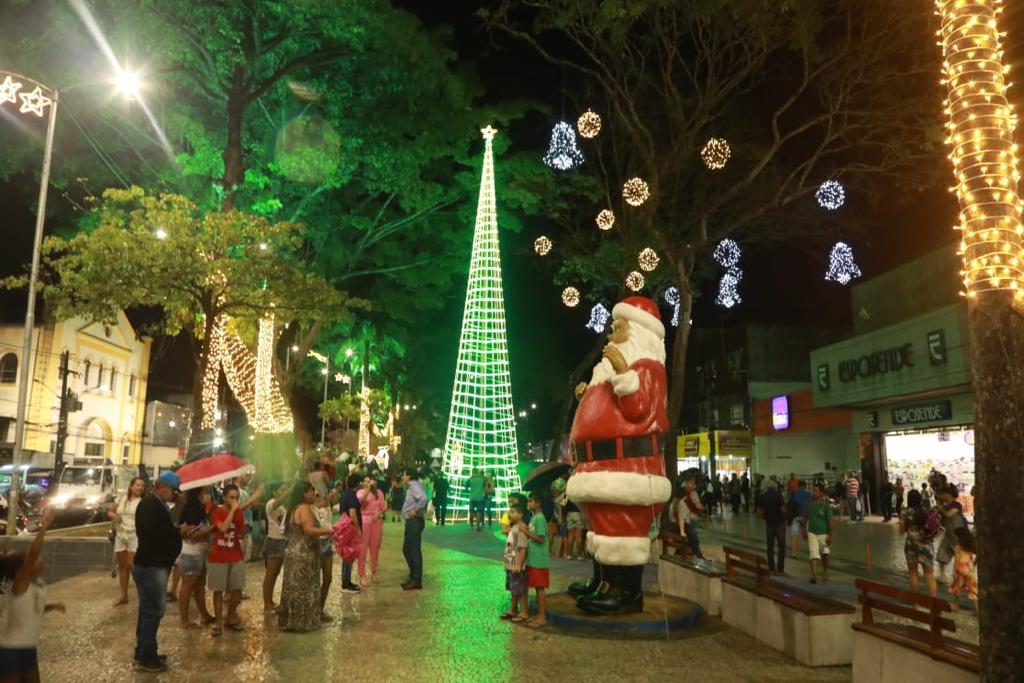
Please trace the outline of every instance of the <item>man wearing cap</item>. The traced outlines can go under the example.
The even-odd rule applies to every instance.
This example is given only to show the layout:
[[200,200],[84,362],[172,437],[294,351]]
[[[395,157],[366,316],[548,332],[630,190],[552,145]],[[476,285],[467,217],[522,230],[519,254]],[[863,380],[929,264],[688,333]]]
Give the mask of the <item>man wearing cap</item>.
[[571,430],[577,464],[566,490],[567,498],[584,506],[590,525],[586,545],[594,557],[594,574],[590,582],[571,585],[569,591],[577,596],[577,607],[591,613],[610,614],[643,611],[642,574],[650,553],[649,529],[671,494],[671,482],[664,476],[664,433],[668,428],[664,336],[665,332],[656,303],[647,297],[628,297],[613,307],[613,320],[606,347],[589,383],[577,386],[576,395],[580,400]]
[[136,531],[138,538],[138,548],[134,559],[133,576],[139,596],[139,607],[136,634],[137,639],[134,657],[137,670],[152,672],[166,671],[165,657],[158,654],[157,641],[157,632],[166,607],[166,587],[171,568],[181,550],[183,531],[174,525],[168,505],[180,492],[180,477],[173,471],[160,472],[151,492],[140,502],[136,512]]

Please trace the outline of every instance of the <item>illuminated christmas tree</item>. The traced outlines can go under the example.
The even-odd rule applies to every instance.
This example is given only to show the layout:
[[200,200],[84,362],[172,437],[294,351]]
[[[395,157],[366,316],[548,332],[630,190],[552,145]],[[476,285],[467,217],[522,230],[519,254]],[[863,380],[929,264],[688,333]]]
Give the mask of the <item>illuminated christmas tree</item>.
[[481,131],[486,143],[463,321],[445,449],[443,466],[451,485],[449,508],[455,519],[467,518],[469,505],[466,482],[476,468],[493,480],[495,487],[493,508],[498,511],[505,507],[508,493],[519,489],[520,483],[516,468],[518,453],[509,368],[495,198],[492,143],[496,131],[489,126]]

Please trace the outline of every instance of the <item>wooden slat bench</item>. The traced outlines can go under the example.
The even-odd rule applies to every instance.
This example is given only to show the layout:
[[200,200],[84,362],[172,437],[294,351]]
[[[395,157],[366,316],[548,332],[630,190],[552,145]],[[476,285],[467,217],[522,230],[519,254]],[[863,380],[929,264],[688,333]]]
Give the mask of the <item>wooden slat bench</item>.
[[723,621],[810,666],[822,666],[851,663],[853,654],[849,631],[856,610],[852,605],[772,580],[764,558],[760,555],[725,545],[726,575],[723,579],[721,611]]
[[[663,553],[659,559],[658,577],[661,590],[667,594],[685,598],[700,604],[706,614],[717,617],[720,613],[721,593],[721,581],[725,573],[725,566],[716,562],[694,558],[689,552],[689,546],[684,537],[670,532],[663,532],[661,536]],[[685,546],[685,554],[677,554],[679,546]]]
[[[854,681],[892,681],[900,683],[919,677],[931,681],[978,681],[980,669],[980,652],[978,646],[945,636],[956,631],[955,623],[946,615],[953,610],[947,601],[884,584],[858,578],[855,582],[862,608],[861,622],[852,624],[855,631]],[[876,611],[927,625],[926,629],[913,624],[875,621]]]

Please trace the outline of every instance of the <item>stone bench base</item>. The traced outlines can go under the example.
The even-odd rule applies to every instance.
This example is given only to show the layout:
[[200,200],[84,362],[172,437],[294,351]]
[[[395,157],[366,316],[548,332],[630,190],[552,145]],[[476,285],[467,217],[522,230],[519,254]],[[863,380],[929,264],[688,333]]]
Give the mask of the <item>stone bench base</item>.
[[722,583],[721,614],[723,621],[808,666],[829,666],[847,664],[853,662],[853,647],[851,637],[851,626],[855,616],[852,611],[847,614],[809,614],[736,585]]
[[716,616],[721,615],[722,587],[721,577],[713,575],[709,575],[665,559],[660,557],[658,570],[659,588],[666,594],[687,599],[698,603],[707,615]]
[[934,659],[926,654],[874,635],[859,631],[853,631],[853,683],[906,683],[910,681],[928,681],[928,683],[977,683],[980,679],[978,674],[949,663]]

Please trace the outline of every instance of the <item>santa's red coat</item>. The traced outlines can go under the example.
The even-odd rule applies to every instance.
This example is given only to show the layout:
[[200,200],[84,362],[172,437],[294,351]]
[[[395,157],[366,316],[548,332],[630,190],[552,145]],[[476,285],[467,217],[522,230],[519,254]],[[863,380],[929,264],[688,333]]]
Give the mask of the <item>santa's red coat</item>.
[[[588,546],[601,564],[626,565],[645,564],[649,551],[648,530],[671,493],[671,484],[665,476],[663,453],[655,448],[651,456],[579,461],[567,487],[567,495],[572,500],[583,505],[589,521]],[[572,441],[576,444],[632,437],[656,436],[668,430],[667,401],[667,379],[664,365],[652,359],[642,359],[633,363],[627,371],[608,381],[589,386],[580,401],[571,430]]]

